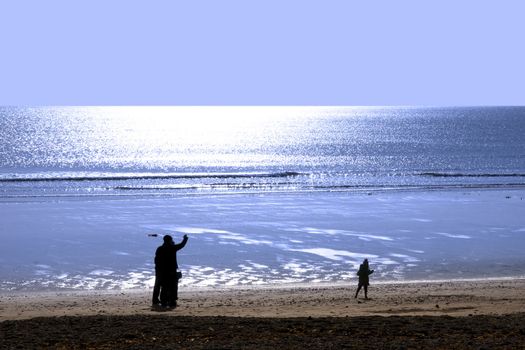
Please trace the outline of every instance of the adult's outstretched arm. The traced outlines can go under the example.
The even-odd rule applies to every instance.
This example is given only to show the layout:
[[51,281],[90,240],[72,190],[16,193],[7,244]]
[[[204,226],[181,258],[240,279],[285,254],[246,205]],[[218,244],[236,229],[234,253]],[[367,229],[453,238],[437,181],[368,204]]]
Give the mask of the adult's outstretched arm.
[[175,244],[175,246],[176,250],[180,250],[180,249],[184,248],[184,247],[186,244],[188,240],[188,237],[186,233],[183,237],[183,239],[181,243]]

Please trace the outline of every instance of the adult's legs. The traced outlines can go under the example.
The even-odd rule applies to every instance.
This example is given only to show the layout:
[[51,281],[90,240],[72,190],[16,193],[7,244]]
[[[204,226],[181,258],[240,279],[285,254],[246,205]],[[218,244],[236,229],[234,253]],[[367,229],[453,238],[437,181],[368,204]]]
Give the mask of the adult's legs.
[[178,295],[178,285],[179,279],[175,277],[175,279],[174,277],[170,286],[170,297],[169,306],[174,307],[178,306],[177,305]]
[[165,307],[169,306],[171,293],[171,289],[170,280],[169,276],[163,276],[160,282],[160,301],[162,306]]
[[152,301],[152,305],[158,305],[160,302],[159,298],[161,286],[160,279],[158,276],[156,276],[153,290]]
[[368,287],[365,283],[364,287],[365,299],[368,299],[367,294]]

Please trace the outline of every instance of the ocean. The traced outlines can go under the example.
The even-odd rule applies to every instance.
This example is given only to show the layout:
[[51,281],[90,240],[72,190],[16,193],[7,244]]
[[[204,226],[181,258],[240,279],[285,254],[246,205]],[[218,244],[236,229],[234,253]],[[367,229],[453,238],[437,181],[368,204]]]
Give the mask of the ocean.
[[153,253],[163,234],[172,234],[177,241],[186,233],[191,237],[187,247],[179,253],[184,276],[182,284],[187,287],[207,287],[296,283],[353,283],[359,262],[368,257],[375,270],[375,281],[430,279],[512,277],[525,275],[525,226],[523,197],[525,179],[525,107],[159,107],[0,107],[0,290],[53,289],[110,289],[151,287],[153,278]]

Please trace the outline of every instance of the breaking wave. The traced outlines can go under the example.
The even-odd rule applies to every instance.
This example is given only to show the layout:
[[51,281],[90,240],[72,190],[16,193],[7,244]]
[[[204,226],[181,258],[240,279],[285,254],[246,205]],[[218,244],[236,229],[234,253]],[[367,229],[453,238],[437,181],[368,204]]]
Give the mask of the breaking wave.
[[525,177],[525,173],[459,173],[437,172],[424,172],[417,175],[433,177]]
[[73,175],[71,173],[59,174],[45,174],[23,175],[14,174],[6,175],[0,175],[0,182],[50,182],[73,181],[105,181],[128,180],[158,180],[181,179],[202,179],[207,178],[211,179],[240,178],[279,178],[300,176],[309,174],[292,171],[286,171],[282,172],[253,172],[231,173],[140,173],[123,174],[107,173],[100,173]]

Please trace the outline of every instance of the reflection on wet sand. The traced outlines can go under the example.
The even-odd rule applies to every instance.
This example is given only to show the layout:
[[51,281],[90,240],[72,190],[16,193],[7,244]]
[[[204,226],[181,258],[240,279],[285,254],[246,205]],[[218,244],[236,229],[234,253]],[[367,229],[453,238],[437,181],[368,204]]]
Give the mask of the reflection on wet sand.
[[[6,219],[26,211],[28,217],[36,211],[56,224],[51,225],[29,220],[24,235],[10,237],[2,256],[0,290],[61,289],[131,289],[152,287],[154,279],[153,254],[164,234],[171,234],[176,238],[188,233],[193,244],[179,254],[182,273],[181,287],[257,286],[290,283],[355,283],[355,272],[362,260],[367,258],[374,270],[374,282],[395,281],[501,277],[522,275],[524,266],[522,255],[524,242],[522,213],[525,203],[516,196],[509,199],[501,191],[486,191],[467,196],[460,192],[450,192],[367,195],[335,193],[224,197],[172,199],[156,198],[136,200],[58,201],[28,202],[21,205],[3,203]],[[84,217],[90,217],[89,225],[85,225]],[[31,260],[23,254],[31,250]]]

